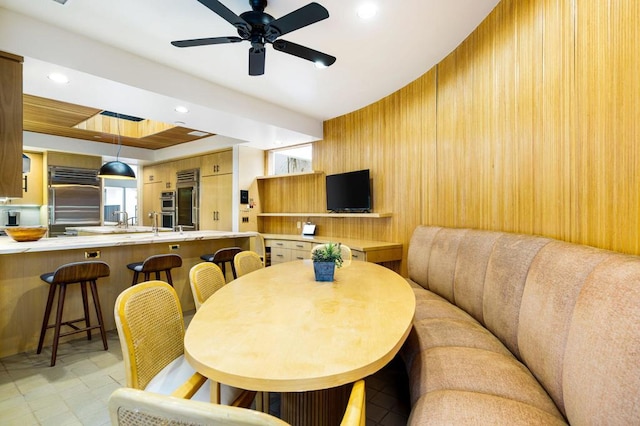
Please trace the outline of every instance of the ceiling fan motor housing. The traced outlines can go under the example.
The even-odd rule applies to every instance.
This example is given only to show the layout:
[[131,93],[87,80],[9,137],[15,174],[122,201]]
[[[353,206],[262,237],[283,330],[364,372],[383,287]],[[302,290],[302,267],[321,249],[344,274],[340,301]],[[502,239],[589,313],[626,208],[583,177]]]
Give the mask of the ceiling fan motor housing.
[[249,0],[250,5],[253,10],[263,12],[267,5],[267,0]]
[[245,12],[238,16],[218,0],[197,0],[205,6],[235,27],[240,37],[231,36],[225,37],[212,37],[172,41],[171,44],[177,47],[188,47],[232,43],[248,41],[252,44],[249,53],[249,75],[264,75],[265,51],[265,44],[270,42],[275,50],[317,63],[329,66],[335,62],[335,57],[289,41],[278,39],[283,35],[323,20],[329,17],[328,11],[318,3],[312,2],[277,19],[263,11],[267,5],[267,0],[248,0],[252,10]]

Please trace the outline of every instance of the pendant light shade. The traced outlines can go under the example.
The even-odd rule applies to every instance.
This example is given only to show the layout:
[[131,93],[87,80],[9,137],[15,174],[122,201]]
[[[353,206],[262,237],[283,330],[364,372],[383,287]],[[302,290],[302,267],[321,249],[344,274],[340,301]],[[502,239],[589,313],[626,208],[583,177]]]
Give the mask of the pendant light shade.
[[135,174],[130,166],[120,161],[111,161],[106,163],[101,167],[97,177],[103,178],[112,179],[136,179]]
[[135,174],[131,167],[125,163],[119,161],[119,156],[122,145],[121,140],[119,124],[120,119],[119,114],[115,113],[118,137],[118,150],[116,156],[116,161],[111,161],[104,164],[100,169],[98,175],[99,178],[112,179],[136,179]]

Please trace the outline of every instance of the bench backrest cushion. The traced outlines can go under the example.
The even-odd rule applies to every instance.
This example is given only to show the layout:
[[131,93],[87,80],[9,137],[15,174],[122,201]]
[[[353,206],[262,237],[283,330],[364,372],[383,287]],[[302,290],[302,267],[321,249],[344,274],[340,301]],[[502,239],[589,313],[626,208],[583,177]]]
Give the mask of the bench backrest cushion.
[[408,250],[409,280],[433,292],[464,310],[501,340],[504,345],[530,369],[571,424],[631,424],[640,420],[640,258],[537,236],[478,230],[420,226],[414,231]]

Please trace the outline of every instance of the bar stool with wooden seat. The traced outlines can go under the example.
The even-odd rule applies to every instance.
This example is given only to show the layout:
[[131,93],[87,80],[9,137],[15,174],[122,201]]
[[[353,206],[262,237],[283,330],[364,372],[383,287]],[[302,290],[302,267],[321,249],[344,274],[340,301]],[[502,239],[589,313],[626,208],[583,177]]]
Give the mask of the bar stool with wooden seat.
[[[83,261],[62,265],[53,272],[43,274],[39,277],[50,285],[48,297],[38,345],[37,354],[41,353],[47,328],[54,328],[54,334],[51,361],[51,366],[55,366],[59,339],[61,337],[86,331],[88,340],[91,340],[91,330],[99,328],[102,338],[104,349],[108,349],[106,334],[97,289],[96,279],[110,275],[110,268],[105,262],[97,261]],[[84,318],[67,321],[62,321],[67,285],[80,283],[83,304]],[[98,324],[91,326],[87,296],[87,282],[90,286]],[[58,288],[58,303],[55,324],[49,324],[50,316],[55,295]],[[64,325],[71,327],[72,331],[61,333],[60,328]],[[80,328],[74,324],[81,321],[85,322],[85,328]]]
[[230,263],[232,271],[233,278],[236,279],[237,278],[237,274],[233,260],[234,260],[235,255],[243,251],[240,247],[230,247],[217,250],[214,254],[205,254],[201,256],[201,259],[210,262],[214,263],[220,267],[226,280],[226,263]]
[[144,280],[149,281],[151,273],[155,273],[155,279],[160,281],[160,272],[165,272],[167,279],[167,283],[173,286],[171,272],[171,268],[182,267],[182,258],[176,254],[162,254],[160,255],[153,255],[149,257],[142,262],[137,262],[126,265],[128,266],[126,267],[134,272],[132,283],[132,286],[138,283],[139,273],[144,273]]

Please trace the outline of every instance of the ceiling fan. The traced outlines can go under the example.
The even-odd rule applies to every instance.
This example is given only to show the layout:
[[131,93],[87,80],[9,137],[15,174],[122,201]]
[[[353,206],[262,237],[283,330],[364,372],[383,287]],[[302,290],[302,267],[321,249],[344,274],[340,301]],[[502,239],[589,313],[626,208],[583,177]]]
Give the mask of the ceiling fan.
[[264,74],[265,62],[265,44],[272,44],[274,49],[325,66],[330,66],[336,61],[335,57],[292,42],[281,39],[278,37],[330,17],[328,11],[318,3],[313,2],[277,19],[264,12],[268,0],[248,0],[252,10],[243,13],[238,16],[217,0],[197,0],[202,4],[236,27],[239,37],[234,36],[206,38],[172,41],[171,44],[177,47],[188,47],[249,41],[251,45],[249,52],[249,75],[255,76]]

